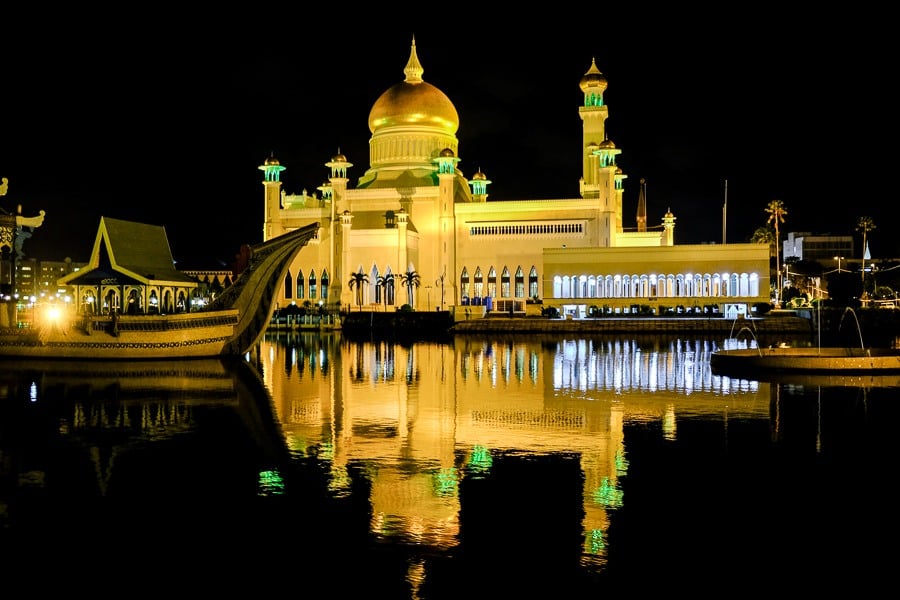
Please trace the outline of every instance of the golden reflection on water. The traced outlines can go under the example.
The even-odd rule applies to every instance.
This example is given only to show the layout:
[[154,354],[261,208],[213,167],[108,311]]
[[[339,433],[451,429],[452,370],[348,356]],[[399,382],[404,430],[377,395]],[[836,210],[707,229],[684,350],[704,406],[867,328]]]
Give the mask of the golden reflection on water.
[[422,343],[406,346],[387,341],[342,342],[338,334],[300,334],[266,338],[261,349],[264,377],[291,451],[330,461],[332,494],[348,494],[350,465],[363,465],[371,484],[372,532],[379,539],[427,545],[447,550],[459,544],[460,481],[488,474],[497,452],[578,455],[583,478],[582,563],[599,567],[605,563],[609,512],[626,503],[618,482],[628,471],[628,453],[623,441],[625,425],[658,425],[666,441],[678,439],[677,420],[695,415],[718,416],[726,427],[730,417],[769,419],[770,384],[712,375],[708,357],[715,348],[709,340],[634,338],[571,339],[531,337],[502,341],[465,336],[448,344]]

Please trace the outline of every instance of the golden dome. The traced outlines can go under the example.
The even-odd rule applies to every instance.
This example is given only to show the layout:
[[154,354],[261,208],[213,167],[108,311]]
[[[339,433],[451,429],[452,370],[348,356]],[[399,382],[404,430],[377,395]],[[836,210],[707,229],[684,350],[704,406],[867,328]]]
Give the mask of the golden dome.
[[453,150],[449,148],[444,148],[440,153],[440,157],[453,157],[455,156]]
[[604,140],[604,141],[600,143],[599,148],[602,149],[615,149],[615,145],[611,140],[607,139]]
[[441,90],[421,79],[423,69],[416,54],[415,41],[413,40],[410,58],[404,70],[406,76],[404,81],[391,87],[380,96],[371,109],[368,120],[370,132],[374,133],[379,128],[407,125],[432,126],[440,128],[451,134],[455,134],[459,125],[458,113],[449,98]]
[[600,72],[595,63],[595,59],[592,58],[592,63],[590,68],[583,76],[580,81],[580,88],[583,92],[587,92],[588,89],[594,89],[602,93],[607,87],[608,83],[604,75]]
[[486,180],[486,175],[479,169],[480,170],[473,175],[473,180]]
[[266,158],[264,162],[264,166],[275,166],[280,165],[280,162],[273,156],[269,156],[271,157]]

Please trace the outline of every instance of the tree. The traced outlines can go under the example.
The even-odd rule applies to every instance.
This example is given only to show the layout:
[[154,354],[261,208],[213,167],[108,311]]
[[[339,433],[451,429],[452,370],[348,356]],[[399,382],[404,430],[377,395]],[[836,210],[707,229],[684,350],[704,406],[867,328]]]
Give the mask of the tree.
[[418,288],[420,284],[420,276],[414,269],[409,269],[407,272],[400,275],[403,284],[406,288],[408,297],[408,303],[410,306],[414,306],[413,295],[413,288]]
[[394,284],[394,275],[388,273],[383,276],[379,275],[376,281],[376,285],[382,288],[383,291],[382,296],[385,308],[385,312],[388,303],[389,295],[392,295]]
[[369,282],[368,276],[360,269],[358,272],[352,273],[351,277],[349,281],[349,286],[352,291],[355,287],[356,293],[356,301],[360,311],[363,301],[363,294],[364,286],[368,284]]
[[775,234],[776,266],[776,280],[777,284],[776,295],[776,302],[778,301],[781,288],[780,255],[780,230],[779,225],[784,223],[784,218],[788,213],[782,200],[771,200],[765,210],[769,214],[768,223],[774,224]]
[[775,233],[773,228],[767,225],[766,226],[760,227],[755,230],[750,239],[750,243],[767,244],[774,248],[775,238]]
[[857,222],[856,231],[861,232],[863,237],[863,247],[862,252],[863,256],[862,261],[862,274],[861,278],[863,282],[863,293],[865,293],[865,255],[867,247],[867,234],[876,228],[874,221],[870,216],[860,216]]

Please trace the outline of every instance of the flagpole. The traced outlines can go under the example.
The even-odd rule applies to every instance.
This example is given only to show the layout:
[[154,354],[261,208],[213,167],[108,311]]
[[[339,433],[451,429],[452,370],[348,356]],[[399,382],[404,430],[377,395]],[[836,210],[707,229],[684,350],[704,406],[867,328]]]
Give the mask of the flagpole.
[[727,188],[728,190],[727,179],[725,181],[724,198],[725,198],[723,207],[722,228],[722,243],[726,245],[726,234],[727,212]]

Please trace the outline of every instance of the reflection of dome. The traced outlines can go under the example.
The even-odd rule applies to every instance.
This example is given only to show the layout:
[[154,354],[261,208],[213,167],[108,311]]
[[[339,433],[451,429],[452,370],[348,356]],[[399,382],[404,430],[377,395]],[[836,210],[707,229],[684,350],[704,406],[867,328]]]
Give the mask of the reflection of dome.
[[423,69],[418,59],[413,41],[410,58],[404,71],[406,76],[404,81],[391,87],[380,96],[371,109],[369,117],[369,129],[373,134],[379,128],[408,125],[438,127],[454,135],[459,125],[458,113],[450,100],[441,90],[421,79]]
[[583,92],[587,92],[587,90],[592,88],[602,93],[607,87],[608,83],[604,75],[600,72],[595,63],[595,59],[592,59],[592,63],[590,68],[581,79],[580,83],[580,87]]

